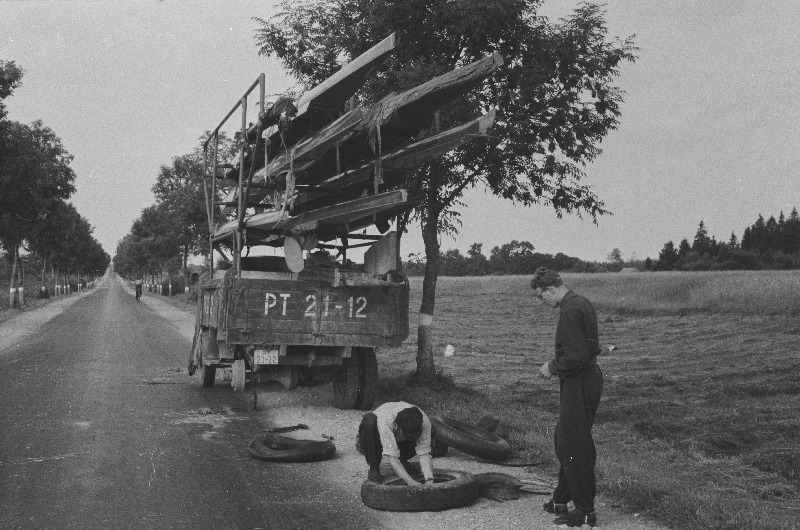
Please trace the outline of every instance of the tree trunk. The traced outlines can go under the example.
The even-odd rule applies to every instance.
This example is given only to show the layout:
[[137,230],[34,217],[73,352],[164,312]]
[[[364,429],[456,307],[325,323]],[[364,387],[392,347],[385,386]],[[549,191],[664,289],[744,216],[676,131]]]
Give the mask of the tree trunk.
[[19,255],[19,249],[21,245],[16,247],[16,259],[18,263],[17,271],[19,276],[18,289],[18,297],[20,305],[25,305],[25,286],[24,265]]
[[45,294],[46,298],[49,294],[50,293],[47,293],[46,274],[47,264],[47,260],[45,257],[43,260],[41,279],[41,284],[40,291],[47,294]]
[[426,255],[425,275],[423,281],[422,299],[419,317],[418,336],[417,369],[416,373],[417,383],[423,386],[432,386],[436,378],[433,351],[433,318],[435,302],[436,286],[438,275],[438,260],[440,247],[438,239],[438,211],[427,211],[422,221],[422,232]]
[[18,247],[16,243],[14,243],[11,249],[12,261],[12,270],[11,274],[9,295],[10,299],[10,307],[14,308],[19,305],[19,301],[17,293],[18,253]]

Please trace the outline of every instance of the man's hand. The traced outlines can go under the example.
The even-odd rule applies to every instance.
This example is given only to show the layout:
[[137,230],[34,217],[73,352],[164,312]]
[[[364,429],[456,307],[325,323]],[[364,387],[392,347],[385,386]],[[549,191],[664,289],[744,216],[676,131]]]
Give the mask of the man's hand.
[[542,379],[548,380],[554,375],[550,372],[549,367],[549,362],[544,362],[540,368],[539,373],[539,377]]

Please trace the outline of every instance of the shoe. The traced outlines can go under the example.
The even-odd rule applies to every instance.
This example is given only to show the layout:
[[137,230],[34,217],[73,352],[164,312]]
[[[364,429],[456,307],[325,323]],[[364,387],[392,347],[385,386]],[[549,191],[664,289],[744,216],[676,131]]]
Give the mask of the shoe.
[[376,468],[370,468],[368,472],[367,480],[372,481],[370,482],[380,483],[382,479],[382,476],[380,470]]
[[566,514],[555,518],[553,522],[556,525],[565,525],[569,527],[579,527],[586,525],[592,527],[596,526],[597,521],[595,512],[587,513],[582,512],[576,509],[568,511]]
[[567,504],[555,503],[552,499],[543,504],[543,510],[548,513],[558,516],[566,515],[568,512]]

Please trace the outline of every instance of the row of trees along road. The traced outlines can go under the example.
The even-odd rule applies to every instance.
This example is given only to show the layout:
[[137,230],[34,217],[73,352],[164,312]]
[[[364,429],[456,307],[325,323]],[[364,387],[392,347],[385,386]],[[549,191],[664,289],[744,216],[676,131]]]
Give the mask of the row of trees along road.
[[733,232],[727,242],[718,240],[713,236],[709,236],[705,224],[701,220],[692,242],[685,238],[676,246],[672,240],[665,243],[656,262],[651,265],[654,270],[746,270],[769,269],[800,269],[800,216],[794,207],[787,219],[781,211],[777,220],[773,215],[766,222],[760,213],[754,223],[744,229],[741,242]]
[[[206,132],[193,152],[173,158],[170,165],[162,165],[152,190],[157,202],[143,210],[141,214],[133,223],[130,231],[118,244],[114,258],[115,271],[129,278],[149,276],[155,284],[156,277],[162,279],[164,274],[172,275],[187,270],[188,261],[191,256],[202,253],[208,246],[209,229],[206,208],[203,174],[202,145],[210,133]],[[219,163],[230,163],[238,152],[238,136],[231,140],[221,133],[219,148]]]
[[416,377],[419,384],[430,385],[435,382],[432,327],[440,251],[439,234],[457,234],[462,193],[467,187],[484,186],[497,195],[525,205],[550,205],[560,217],[563,213],[587,214],[595,221],[608,210],[584,180],[584,167],[601,153],[599,142],[618,125],[624,92],[615,84],[622,63],[635,60],[633,40],[609,37],[602,8],[582,3],[568,18],[553,22],[537,15],[540,0],[458,0],[449,2],[393,0],[309,0],[282,2],[283,11],[270,20],[258,19],[257,40],[260,54],[278,57],[290,73],[307,89],[323,81],[340,67],[340,58],[355,58],[392,32],[398,33],[399,46],[373,79],[360,90],[355,99],[363,104],[376,102],[389,93],[401,91],[496,51],[503,55],[504,66],[481,87],[447,105],[438,113],[433,129],[461,123],[493,108],[497,113],[492,133],[494,141],[469,143],[417,171],[404,185],[411,194],[424,196],[418,208],[398,221],[399,235],[412,219],[420,222],[426,255],[419,328]]
[[54,280],[61,275],[76,274],[79,282],[83,276],[101,274],[110,263],[110,258],[92,235],[93,228],[67,200],[74,192],[75,173],[69,165],[73,158],[63,146],[59,137],[39,120],[28,125],[8,120],[5,100],[20,86],[24,72],[14,61],[0,60],[0,191],[0,243],[11,266],[10,291],[10,306],[15,307],[24,303],[24,277],[20,259],[20,249],[26,249],[42,267],[42,283],[44,287],[47,268]]

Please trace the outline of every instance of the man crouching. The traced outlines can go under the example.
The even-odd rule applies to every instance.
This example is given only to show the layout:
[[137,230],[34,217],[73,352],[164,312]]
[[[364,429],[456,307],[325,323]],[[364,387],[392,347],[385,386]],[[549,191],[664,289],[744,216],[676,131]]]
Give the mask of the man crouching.
[[[409,485],[421,486],[434,483],[431,450],[432,437],[430,420],[418,407],[405,402],[387,402],[377,408],[372,412],[365,414],[360,424],[357,440],[357,451],[364,455],[369,466],[368,480],[380,483],[381,477],[379,467],[384,455],[395,473]],[[410,476],[419,472],[408,460],[418,454],[424,482],[419,482]]]

